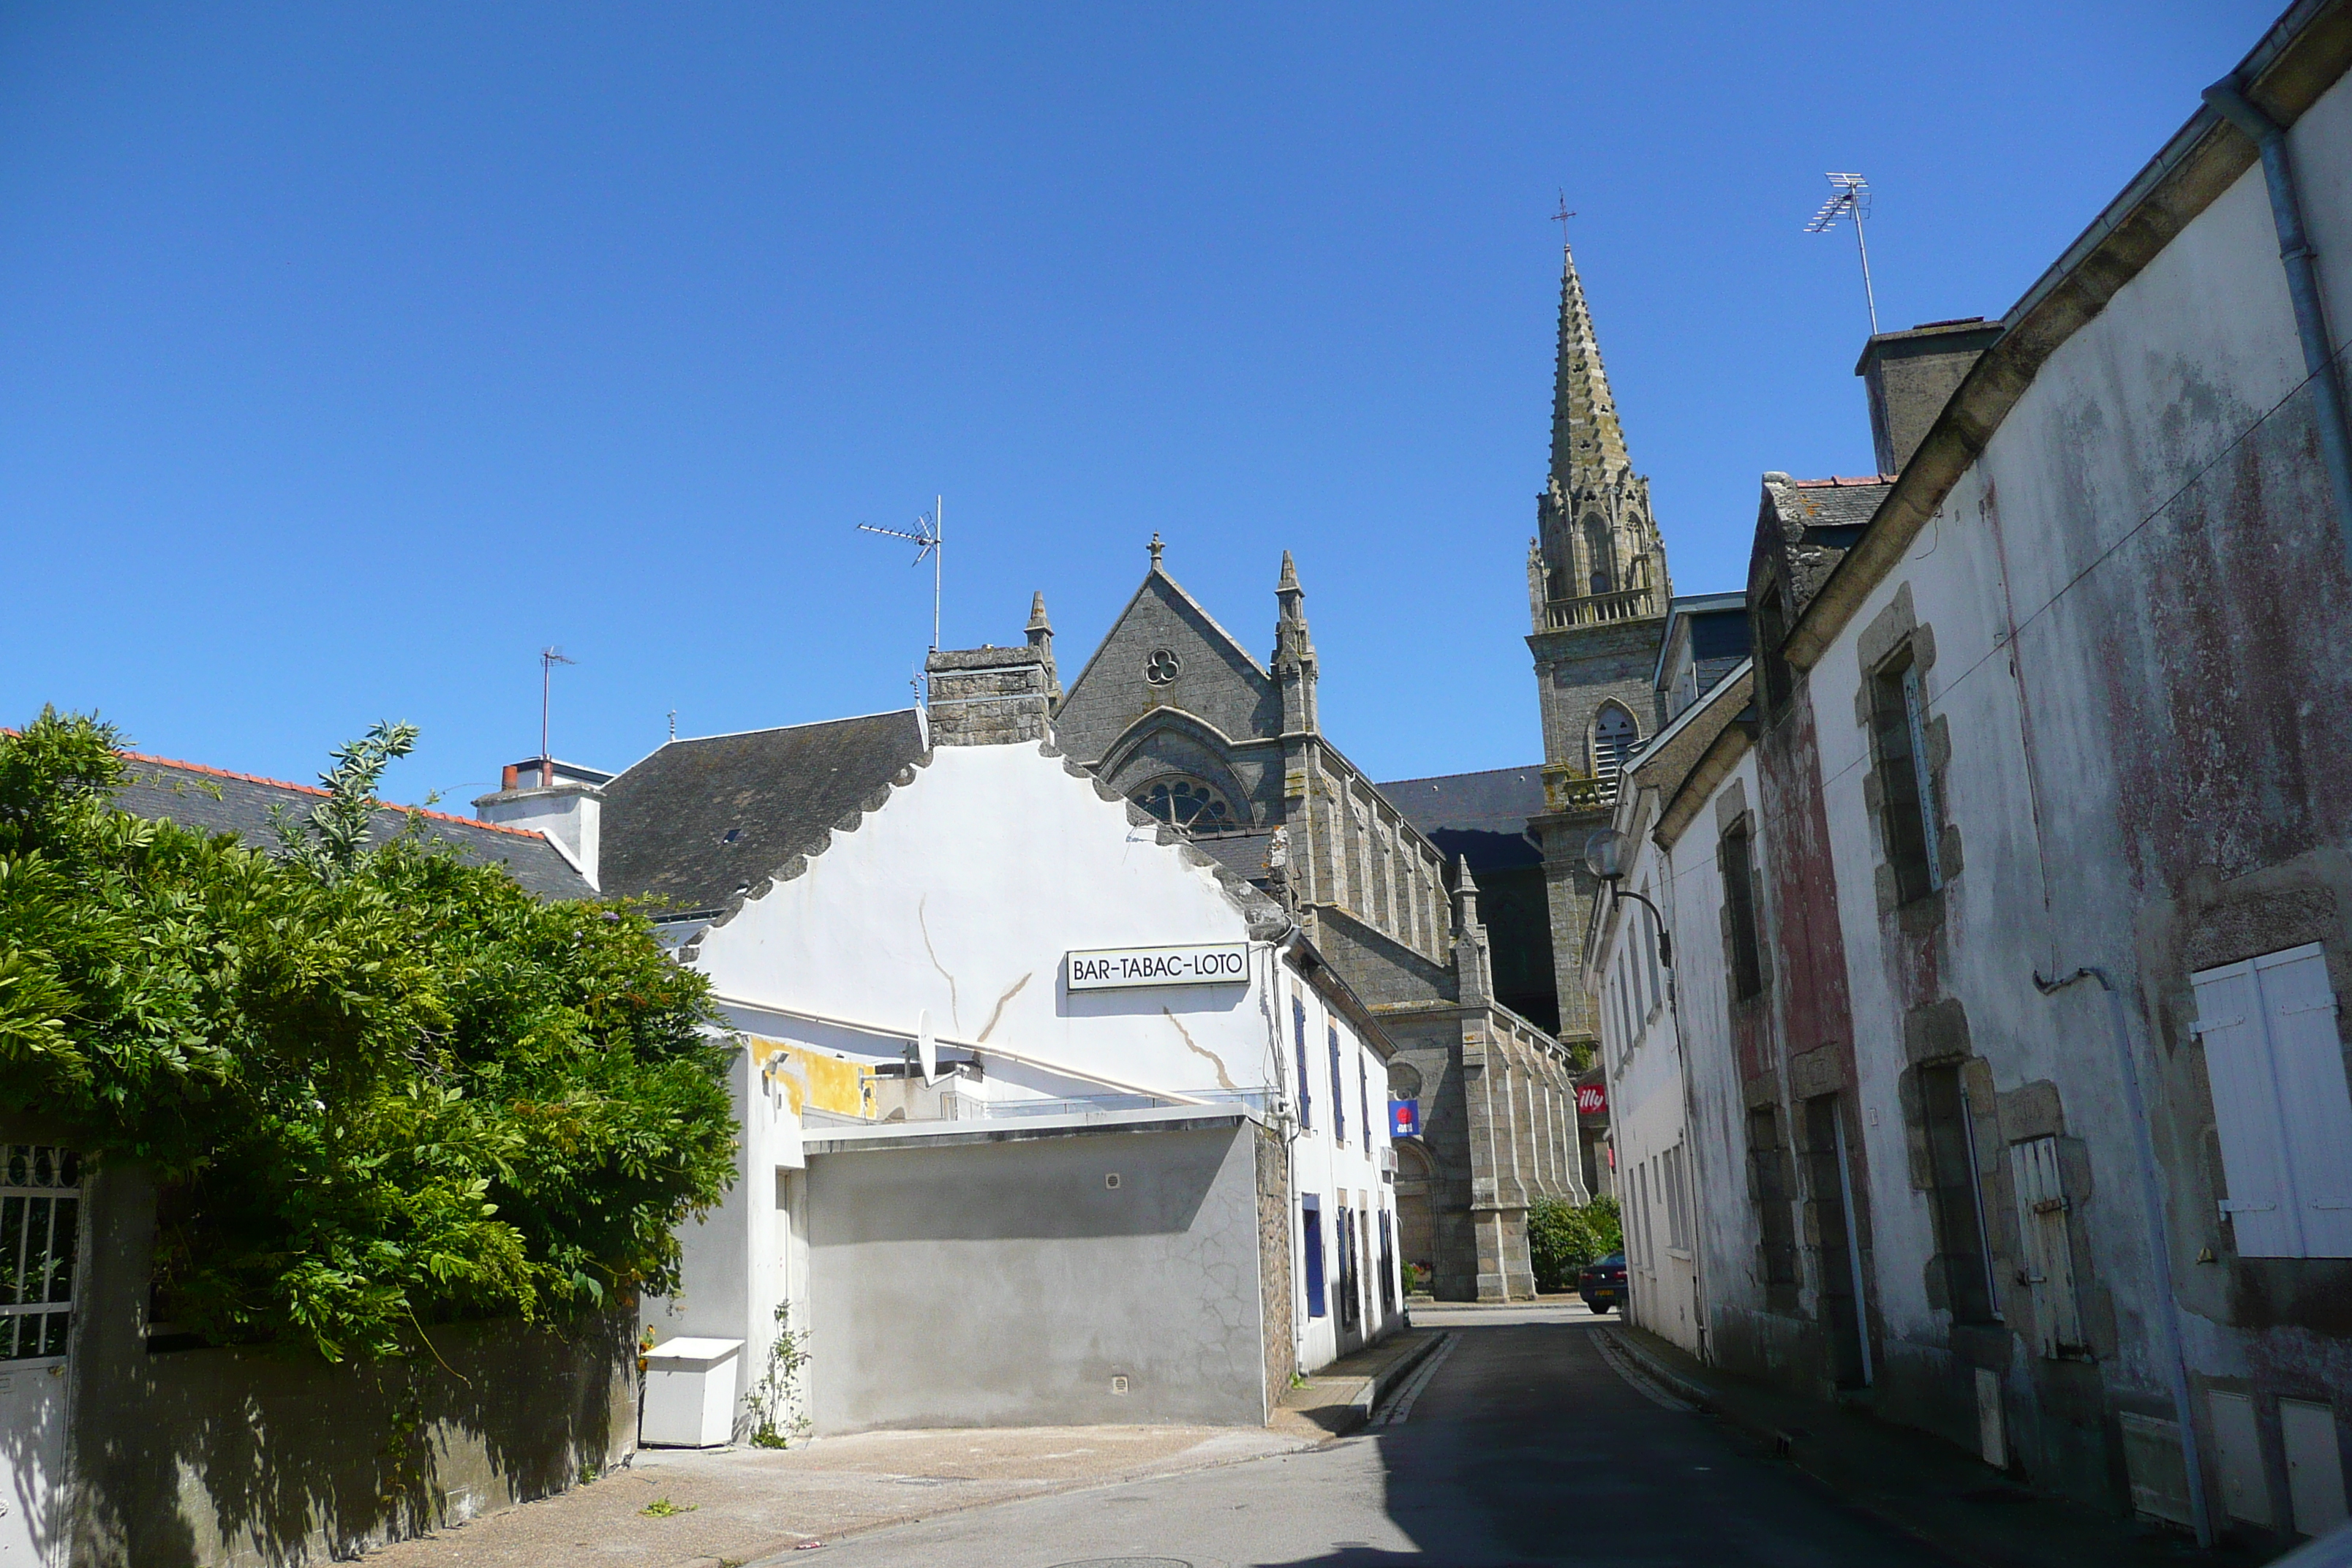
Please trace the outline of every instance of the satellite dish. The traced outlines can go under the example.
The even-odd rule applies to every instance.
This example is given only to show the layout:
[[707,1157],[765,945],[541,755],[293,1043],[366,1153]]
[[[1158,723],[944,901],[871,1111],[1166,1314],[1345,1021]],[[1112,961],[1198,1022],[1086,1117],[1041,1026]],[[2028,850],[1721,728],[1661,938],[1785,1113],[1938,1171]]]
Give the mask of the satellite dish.
[[918,1029],[916,1041],[918,1060],[926,1085],[935,1083],[938,1076],[937,1050],[928,1010],[919,1011]]

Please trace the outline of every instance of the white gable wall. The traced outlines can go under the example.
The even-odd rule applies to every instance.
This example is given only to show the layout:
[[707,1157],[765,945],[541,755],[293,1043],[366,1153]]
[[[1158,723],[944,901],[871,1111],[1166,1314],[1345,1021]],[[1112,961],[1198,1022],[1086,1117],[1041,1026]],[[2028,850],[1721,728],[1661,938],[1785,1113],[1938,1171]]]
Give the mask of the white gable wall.
[[[1300,1365],[1311,1369],[1388,1331],[1379,1268],[1391,1264],[1390,1300],[1402,1300],[1381,1215],[1393,1237],[1393,1190],[1384,1173],[1387,1065],[1265,942],[1253,943],[1247,981],[1216,985],[1067,993],[1062,982],[1069,951],[1248,942],[1250,917],[1216,872],[1188,847],[1160,845],[1156,826],[1134,826],[1122,802],[1030,744],[939,748],[879,808],[836,830],[791,878],[746,900],[731,920],[705,932],[694,963],[710,976],[730,1021],[752,1038],[734,1089],[744,1120],[738,1185],[718,1211],[686,1233],[686,1289],[649,1315],[661,1337],[692,1334],[746,1340],[739,1395],[758,1379],[778,1302],[790,1299],[794,1328],[806,1329],[809,1265],[800,1099],[812,1086],[786,1080],[778,1051],[842,1058],[843,1076],[900,1058],[925,1012],[950,1058],[967,1053],[955,1042],[980,1042],[983,1068],[951,1086],[963,1098],[995,1102],[1118,1098],[1118,1084],[1271,1112],[1296,1092],[1288,997],[1307,1000],[1310,1017],[1308,1068],[1316,1110],[1308,1130],[1292,1139],[1293,1334]],[[1340,1280],[1336,1209],[1363,1215],[1359,1325],[1340,1332],[1336,1298],[1325,1318],[1310,1318],[1303,1289],[1298,1194],[1314,1191],[1323,1204],[1328,1295]],[[1345,1143],[1332,1138],[1328,1026],[1339,1032],[1348,1125]],[[873,1027],[847,1028],[794,1015],[815,1014]],[[823,1378],[825,1344],[806,1377]],[[1054,1073],[1037,1061],[1111,1081]]]
[[[1262,955],[1248,984],[1065,994],[1060,976],[1067,951],[1162,943],[1233,942],[1247,939],[1246,919],[1208,867],[1186,864],[1183,850],[1157,844],[1153,827],[1130,826],[1125,807],[1025,745],[942,748],[911,783],[785,881],[702,939],[699,964],[722,997],[766,1001],[911,1032],[925,1010],[936,1032],[1182,1093],[1265,1088],[1269,1084]],[[773,1034],[776,1020],[746,1016],[745,1026]]]

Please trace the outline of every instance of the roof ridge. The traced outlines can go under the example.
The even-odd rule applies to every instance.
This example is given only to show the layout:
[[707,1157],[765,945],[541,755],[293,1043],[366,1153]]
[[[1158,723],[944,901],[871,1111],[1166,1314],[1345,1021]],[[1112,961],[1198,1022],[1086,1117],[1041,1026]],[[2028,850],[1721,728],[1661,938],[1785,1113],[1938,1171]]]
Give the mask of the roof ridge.
[[1861,487],[1866,486],[1892,484],[1898,476],[1887,474],[1870,476],[1837,476],[1809,479],[1792,479],[1788,482],[1794,488]]
[[1503,773],[1540,773],[1541,763],[1528,763],[1496,768],[1470,770],[1459,773],[1433,775],[1421,775],[1387,781],[1373,781],[1376,788],[1385,790],[1394,785],[1424,783],[1436,783],[1454,779],[1491,776]]
[[[127,760],[171,767],[209,776],[226,778],[324,797],[332,794],[325,788],[150,754],[123,752],[117,753]],[[542,833],[422,807],[377,801],[377,808],[415,815],[478,829],[531,838],[543,838]]]

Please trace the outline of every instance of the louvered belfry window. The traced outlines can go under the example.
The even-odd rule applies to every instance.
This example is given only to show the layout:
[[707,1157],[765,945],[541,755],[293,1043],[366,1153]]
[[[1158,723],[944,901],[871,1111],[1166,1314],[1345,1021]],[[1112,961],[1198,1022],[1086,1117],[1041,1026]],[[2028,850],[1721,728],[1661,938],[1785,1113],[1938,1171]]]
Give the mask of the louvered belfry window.
[[45,1145],[5,1144],[5,1166],[0,1168],[0,1362],[64,1356],[70,1325],[79,1205],[79,1160],[75,1152]]
[[1639,734],[1634,721],[1625,710],[1612,703],[1604,706],[1595,720],[1593,737],[1593,770],[1603,803],[1615,802],[1620,778],[1629,763]]
[[2352,1089],[2347,1083],[2336,999],[2320,944],[2312,943],[2200,972],[2192,976],[2198,1011],[2195,1028],[2203,1042],[2227,1193],[2219,1202],[2242,1257],[2352,1258]]

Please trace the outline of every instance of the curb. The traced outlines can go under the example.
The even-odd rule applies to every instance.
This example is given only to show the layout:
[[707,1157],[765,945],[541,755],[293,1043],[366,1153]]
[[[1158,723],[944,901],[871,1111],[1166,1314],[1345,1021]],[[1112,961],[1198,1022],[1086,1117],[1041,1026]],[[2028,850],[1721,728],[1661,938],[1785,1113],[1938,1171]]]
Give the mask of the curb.
[[[1720,1405],[1711,1388],[1664,1363],[1649,1351],[1615,1329],[1603,1329],[1612,1343],[1649,1376],[1694,1405],[1698,1412],[1717,1418],[1765,1443],[1776,1458],[1790,1460],[1817,1479],[1824,1479],[1813,1467],[1805,1463],[1796,1456],[1796,1434],[1743,1415]],[[1891,1517],[1881,1513],[1876,1516],[1895,1523]]]
[[1382,1370],[1360,1379],[1361,1385],[1354,1396],[1344,1403],[1312,1406],[1284,1406],[1288,1412],[1306,1419],[1307,1409],[1328,1410],[1345,1407],[1349,1413],[1326,1433],[1325,1441],[1349,1436],[1361,1429],[1387,1396],[1454,1335],[1452,1330],[1436,1330],[1414,1348]]

